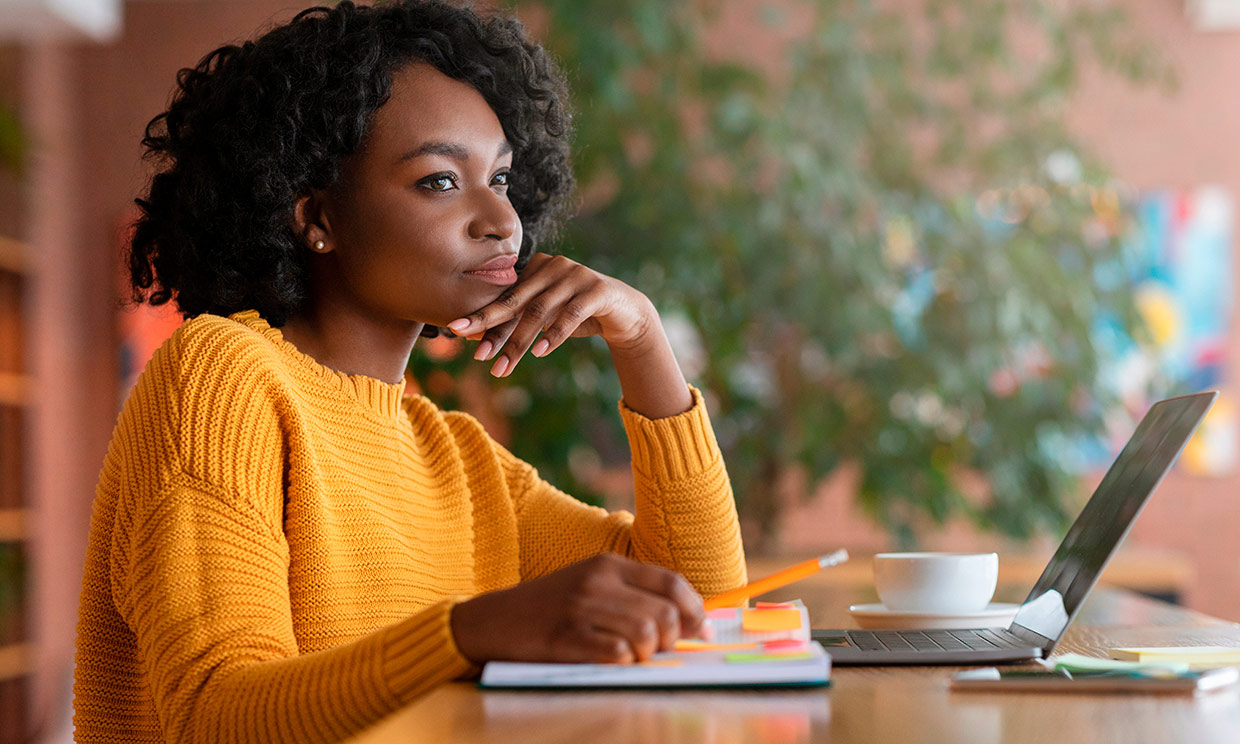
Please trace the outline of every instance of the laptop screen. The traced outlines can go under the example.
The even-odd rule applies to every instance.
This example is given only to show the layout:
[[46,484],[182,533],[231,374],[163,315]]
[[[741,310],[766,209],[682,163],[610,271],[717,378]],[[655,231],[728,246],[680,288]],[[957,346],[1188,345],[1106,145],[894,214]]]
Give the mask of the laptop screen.
[[1151,407],[1092,495],[1016,615],[1011,630],[1019,634],[1023,628],[1047,639],[1041,642],[1047,654],[1058,642],[1119,543],[1127,533],[1137,515],[1179,454],[1216,396],[1216,391],[1162,400]]

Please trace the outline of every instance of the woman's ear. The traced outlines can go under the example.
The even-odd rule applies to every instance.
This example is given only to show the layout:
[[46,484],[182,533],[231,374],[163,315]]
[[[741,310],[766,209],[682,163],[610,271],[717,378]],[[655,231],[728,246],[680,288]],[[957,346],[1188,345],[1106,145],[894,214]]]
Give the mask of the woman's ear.
[[316,253],[323,254],[333,250],[330,228],[321,198],[313,193],[298,198],[294,204],[292,219],[292,230],[306,247]]

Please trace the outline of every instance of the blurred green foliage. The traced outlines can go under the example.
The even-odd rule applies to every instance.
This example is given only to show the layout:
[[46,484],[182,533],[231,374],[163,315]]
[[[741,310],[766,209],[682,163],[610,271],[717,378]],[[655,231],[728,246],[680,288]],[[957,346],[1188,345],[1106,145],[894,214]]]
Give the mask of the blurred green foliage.
[[[1064,126],[1064,111],[1087,64],[1141,83],[1171,84],[1167,69],[1134,34],[1117,8],[1097,3],[1048,3],[1041,0],[927,0],[892,13],[867,0],[830,0],[744,4],[746,34],[708,48],[708,28],[738,11],[725,2],[669,0],[545,0],[515,5],[548,23],[542,40],[569,75],[576,115],[575,166],[584,203],[557,250],[646,291],[673,325],[692,381],[706,393],[743,514],[770,531],[779,516],[774,480],[789,467],[803,467],[816,479],[846,461],[860,466],[860,498],[866,510],[904,544],[949,518],[961,516],[1015,538],[1065,525],[1064,498],[1076,480],[1060,456],[1062,444],[1100,433],[1109,394],[1098,372],[1104,360],[1090,335],[1100,315],[1115,319],[1139,334],[1140,323],[1125,282],[1126,201]],[[513,450],[571,492],[588,498],[590,464],[623,462],[627,452],[614,408],[619,392],[602,344],[576,341],[544,360],[527,359],[497,393],[513,424]],[[436,361],[417,351],[410,367],[421,381],[438,370],[454,375],[473,364],[465,354]],[[990,495],[968,499],[959,485],[964,472],[982,476]],[[450,385],[441,385],[440,403],[457,404]]]

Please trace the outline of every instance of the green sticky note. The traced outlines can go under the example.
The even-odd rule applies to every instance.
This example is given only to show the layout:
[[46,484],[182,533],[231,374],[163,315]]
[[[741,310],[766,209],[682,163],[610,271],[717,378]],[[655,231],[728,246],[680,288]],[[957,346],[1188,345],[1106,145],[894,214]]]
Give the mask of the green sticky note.
[[1181,662],[1159,662],[1155,663],[1113,660],[1068,653],[1051,659],[1055,664],[1055,669],[1071,672],[1139,672],[1146,671],[1183,672],[1188,670],[1188,664]]
[[808,652],[782,654],[774,653],[730,653],[725,655],[725,661],[728,663],[752,663],[806,660],[813,658],[813,654]]

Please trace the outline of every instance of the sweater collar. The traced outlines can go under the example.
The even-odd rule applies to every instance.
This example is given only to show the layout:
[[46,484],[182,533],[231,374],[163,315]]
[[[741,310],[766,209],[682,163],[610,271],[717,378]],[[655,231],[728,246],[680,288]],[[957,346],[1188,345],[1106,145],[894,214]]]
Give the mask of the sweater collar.
[[297,367],[304,370],[333,389],[339,390],[366,408],[386,417],[399,418],[404,414],[402,404],[406,384],[404,380],[398,383],[389,383],[364,375],[350,375],[326,367],[285,339],[279,329],[273,327],[255,311],[249,310],[229,315],[231,319],[261,334],[271,342]]

